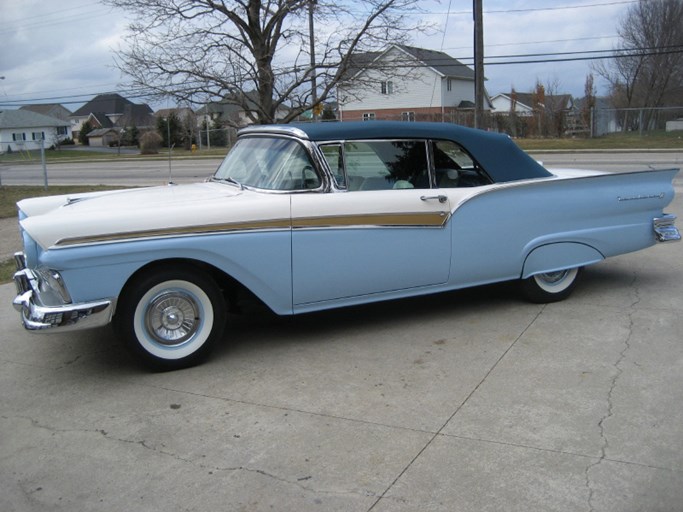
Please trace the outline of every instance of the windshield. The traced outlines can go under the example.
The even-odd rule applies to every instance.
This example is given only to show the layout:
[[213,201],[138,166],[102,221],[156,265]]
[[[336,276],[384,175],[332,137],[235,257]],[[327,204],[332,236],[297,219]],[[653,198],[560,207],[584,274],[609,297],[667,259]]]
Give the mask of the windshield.
[[214,175],[215,180],[227,181],[238,185],[271,190],[290,190],[313,189],[318,188],[321,182],[313,167],[306,151],[302,145],[291,139],[259,137],[240,138],[230,151]]

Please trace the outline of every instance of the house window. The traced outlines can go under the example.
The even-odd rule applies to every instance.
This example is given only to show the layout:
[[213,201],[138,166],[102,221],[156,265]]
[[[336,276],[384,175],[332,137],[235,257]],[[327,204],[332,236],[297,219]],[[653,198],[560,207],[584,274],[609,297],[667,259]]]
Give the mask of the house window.
[[411,111],[407,112],[402,112],[401,117],[402,117],[402,121],[407,121],[411,122],[415,121],[415,113],[414,111]]
[[45,140],[45,133],[43,132],[32,132],[32,140],[35,141]]
[[381,94],[385,95],[389,95],[393,94],[393,82],[391,81],[382,81],[381,84]]
[[57,135],[67,135],[67,127],[65,126],[58,126],[57,129]]
[[13,141],[25,141],[26,139],[26,134],[24,133],[13,133],[12,136]]
[[369,112],[371,113],[363,113],[363,121],[370,121],[375,120],[375,113],[373,112]]
[[447,91],[452,91],[452,80],[453,79],[449,78],[447,80]]

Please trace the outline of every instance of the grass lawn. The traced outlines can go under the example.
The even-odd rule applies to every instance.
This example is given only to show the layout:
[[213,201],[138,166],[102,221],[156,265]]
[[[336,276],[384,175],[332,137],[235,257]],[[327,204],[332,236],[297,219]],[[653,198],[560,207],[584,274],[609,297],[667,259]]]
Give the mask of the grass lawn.
[[13,259],[8,259],[0,262],[0,284],[8,283],[12,281],[12,276],[16,270],[15,263]]
[[658,149],[676,149],[683,150],[683,132],[679,131],[674,132],[654,131],[646,133],[642,136],[635,132],[623,133],[616,133],[594,138],[579,138],[541,139],[528,138],[524,139],[514,139],[517,144],[526,151],[553,150],[619,150]]

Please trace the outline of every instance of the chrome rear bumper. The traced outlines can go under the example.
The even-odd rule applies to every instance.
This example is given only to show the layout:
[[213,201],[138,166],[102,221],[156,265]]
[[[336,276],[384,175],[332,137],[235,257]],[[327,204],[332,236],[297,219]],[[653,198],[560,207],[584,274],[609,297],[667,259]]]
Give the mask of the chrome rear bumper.
[[653,218],[653,228],[658,242],[681,241],[681,236],[674,224],[677,216],[670,214],[664,214],[660,217]]
[[21,314],[23,325],[27,330],[39,332],[54,329],[62,331],[85,329],[105,325],[111,321],[114,307],[114,300],[106,299],[84,303],[67,303],[56,305],[45,305],[41,299],[40,281],[36,274],[25,266],[25,259],[22,253],[15,253],[15,260],[17,267],[17,271],[14,275],[14,279],[17,290],[17,295],[13,301],[13,306]]

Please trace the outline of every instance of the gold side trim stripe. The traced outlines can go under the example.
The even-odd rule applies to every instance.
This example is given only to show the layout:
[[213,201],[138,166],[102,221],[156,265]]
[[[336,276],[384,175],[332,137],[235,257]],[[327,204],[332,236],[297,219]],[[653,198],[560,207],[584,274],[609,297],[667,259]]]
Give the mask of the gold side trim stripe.
[[292,224],[289,219],[277,219],[198,226],[191,226],[112,233],[108,234],[66,238],[56,241],[55,247],[113,242],[146,238],[155,238],[181,236],[215,234],[234,232],[260,230],[279,230],[284,229],[354,227],[443,227],[450,217],[450,212],[429,212],[425,213],[393,213],[334,216],[326,216],[295,219]]
[[426,213],[402,213],[364,214],[340,216],[329,216],[313,217],[297,219],[293,219],[293,228],[310,228],[366,226],[379,227],[441,227],[446,223],[450,215],[445,212],[428,212]]
[[290,219],[275,219],[273,220],[263,220],[247,222],[199,226],[187,226],[183,227],[113,233],[104,235],[98,235],[68,238],[62,239],[56,242],[55,246],[61,247],[62,246],[95,243],[100,243],[133,239],[146,238],[153,238],[177,236],[184,236],[198,234],[214,234],[237,231],[242,231],[272,229],[290,229]]

